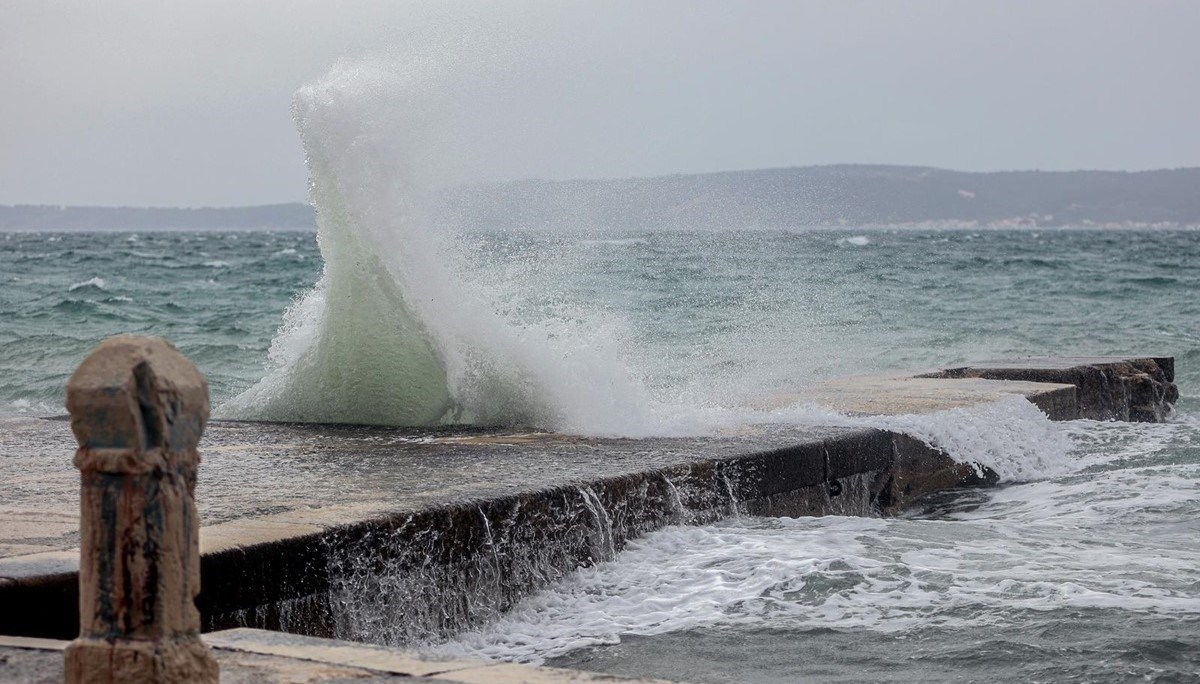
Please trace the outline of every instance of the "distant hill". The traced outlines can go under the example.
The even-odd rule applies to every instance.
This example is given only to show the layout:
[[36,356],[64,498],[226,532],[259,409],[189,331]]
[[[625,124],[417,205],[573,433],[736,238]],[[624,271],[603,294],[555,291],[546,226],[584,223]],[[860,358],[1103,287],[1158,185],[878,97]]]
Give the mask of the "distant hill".
[[[986,226],[1175,225],[1200,227],[1200,168],[1131,172],[1091,171],[1048,172],[1028,171],[969,173],[922,167],[866,165],[836,165],[623,179],[551,181],[533,180],[463,186],[447,191],[440,198],[439,212],[457,225],[491,229],[629,229],[647,227],[712,229],[758,227],[968,224]],[[311,229],[315,223],[312,207],[298,203],[251,207],[198,209],[0,206],[0,230]]]
[[1138,172],[1079,171],[1063,172],[1024,171],[981,173],[956,172],[924,167],[839,165],[683,175],[617,180],[525,181],[465,187],[448,194],[445,207],[465,225],[483,225],[499,228],[540,227],[581,224],[596,227],[629,228],[643,226],[699,228],[933,224],[1025,225],[1158,224],[1200,225],[1200,168]]
[[315,218],[312,206],[296,203],[245,207],[221,208],[151,208],[24,205],[8,206],[0,205],[0,230],[71,231],[230,230],[270,229],[314,229]]

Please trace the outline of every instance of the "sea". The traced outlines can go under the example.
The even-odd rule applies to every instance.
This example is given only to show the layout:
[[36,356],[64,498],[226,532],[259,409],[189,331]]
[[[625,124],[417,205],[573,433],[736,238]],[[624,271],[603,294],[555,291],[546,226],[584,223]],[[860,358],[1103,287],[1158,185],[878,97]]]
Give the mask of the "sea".
[[[501,621],[432,647],[438,652],[700,682],[906,681],[1196,681],[1200,672],[1200,232],[1163,230],[915,228],[803,228],[701,232],[645,230],[618,234],[485,233],[457,236],[465,277],[496,297],[477,339],[531,338],[548,370],[498,398],[486,396],[489,368],[465,373],[464,403],[490,420],[488,401],[526,400],[537,385],[571,377],[575,364],[592,365],[581,395],[551,386],[546,394],[574,405],[554,408],[531,400],[524,415],[494,411],[497,420],[581,433],[636,436],[720,430],[750,416],[752,400],[844,375],[928,368],[974,360],[1050,354],[1158,354],[1175,356],[1181,399],[1167,424],[1047,423],[1067,444],[1046,440],[1068,466],[932,502],[901,518],[728,519],[703,527],[669,527],[634,541],[613,560],[583,570],[524,601]],[[305,357],[290,350],[316,297],[328,297],[330,270],[315,232],[4,233],[0,240],[0,411],[8,415],[61,415],[65,378],[99,339],[121,333],[163,335],[194,360],[209,380],[216,416],[353,420],[353,406],[330,403],[326,416],[307,404],[288,414],[287,365]],[[402,386],[405,370],[390,376],[385,355],[365,358],[336,355],[349,378],[369,371]],[[633,406],[612,406],[631,385]],[[433,420],[470,419],[461,408]],[[372,421],[392,422],[375,406]]]
[[[98,340],[119,333],[162,335],[193,360],[209,380],[215,418],[402,425],[457,424],[515,425],[585,435],[629,437],[720,433],[750,422],[821,422],[832,413],[803,403],[805,387],[841,376],[937,368],[970,361],[1038,355],[1174,355],[1181,398],[1166,423],[1052,422],[1010,406],[970,423],[965,436],[939,444],[963,462],[1007,458],[1012,466],[998,487],[934,497],[899,518],[760,518],[737,514],[706,526],[664,528],[530,596],[500,619],[437,643],[415,645],[433,652],[695,682],[1180,682],[1200,680],[1200,230],[1154,228],[923,226],[730,226],[724,230],[542,226],[506,231],[460,225],[431,211],[416,163],[395,164],[395,138],[413,135],[405,121],[363,116],[354,89],[335,79],[301,89],[296,108],[318,212],[318,231],[43,233],[0,233],[0,415],[62,415],[65,379]],[[923,424],[954,423],[957,417],[933,415]]]

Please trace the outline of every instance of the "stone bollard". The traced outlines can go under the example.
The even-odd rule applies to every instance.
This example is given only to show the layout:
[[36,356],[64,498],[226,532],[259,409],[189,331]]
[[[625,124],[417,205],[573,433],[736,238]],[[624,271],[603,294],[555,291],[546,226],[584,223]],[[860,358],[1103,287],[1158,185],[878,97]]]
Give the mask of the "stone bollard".
[[218,666],[199,636],[200,616],[194,601],[200,590],[199,523],[194,497],[199,457],[197,446],[209,413],[207,384],[194,365],[165,340],[151,337],[117,336],[104,341],[80,364],[67,385],[67,406],[79,448],[73,460],[81,472],[80,634],[64,653],[65,680],[69,683],[218,682]]

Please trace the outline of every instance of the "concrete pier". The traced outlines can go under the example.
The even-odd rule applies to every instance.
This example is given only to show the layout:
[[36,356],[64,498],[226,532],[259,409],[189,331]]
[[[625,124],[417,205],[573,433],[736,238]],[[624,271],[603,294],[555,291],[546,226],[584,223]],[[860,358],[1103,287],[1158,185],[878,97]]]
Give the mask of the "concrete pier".
[[[198,598],[205,631],[250,626],[396,645],[434,637],[498,615],[515,601],[580,566],[612,557],[631,538],[668,524],[698,524],[736,513],[763,515],[877,515],[898,512],[929,492],[988,483],[994,478],[910,437],[870,428],[757,426],[719,437],[639,440],[578,438],[537,432],[487,429],[424,430],[214,422],[200,447],[206,464],[200,487],[202,574],[207,588]],[[1011,394],[1023,395],[1054,419],[1093,417],[1159,420],[1176,396],[1171,359],[1131,357],[1024,361],[983,364],[909,376],[830,382],[805,397],[858,414],[927,412],[987,402]],[[44,460],[70,438],[64,423],[18,419],[2,425],[0,450],[23,454],[23,468],[0,472],[16,485],[0,502],[0,606],[0,633],[59,638],[74,636],[78,501]]]

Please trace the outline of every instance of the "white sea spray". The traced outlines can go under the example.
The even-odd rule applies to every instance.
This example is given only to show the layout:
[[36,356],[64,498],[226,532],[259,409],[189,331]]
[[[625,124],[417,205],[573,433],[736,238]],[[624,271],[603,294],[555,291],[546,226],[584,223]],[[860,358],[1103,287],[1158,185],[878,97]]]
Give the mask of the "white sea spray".
[[295,115],[307,153],[313,200],[318,209],[318,240],[326,266],[319,284],[285,314],[285,323],[271,347],[271,372],[257,385],[222,407],[222,414],[246,418],[415,425],[449,421],[525,424],[549,429],[594,434],[645,434],[648,393],[617,352],[620,323],[581,311],[528,324],[505,319],[500,313],[503,293],[479,287],[462,265],[455,241],[431,222],[429,209],[441,124],[433,92],[447,85],[442,68],[418,62],[406,68],[369,64],[342,65],[296,94]]

